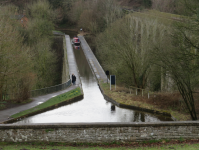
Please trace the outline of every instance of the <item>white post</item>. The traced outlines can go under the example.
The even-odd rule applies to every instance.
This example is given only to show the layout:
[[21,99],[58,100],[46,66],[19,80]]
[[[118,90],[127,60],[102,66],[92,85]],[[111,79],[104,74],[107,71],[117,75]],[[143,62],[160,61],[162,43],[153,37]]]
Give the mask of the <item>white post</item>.
[[136,96],[137,94],[137,87],[136,89]]

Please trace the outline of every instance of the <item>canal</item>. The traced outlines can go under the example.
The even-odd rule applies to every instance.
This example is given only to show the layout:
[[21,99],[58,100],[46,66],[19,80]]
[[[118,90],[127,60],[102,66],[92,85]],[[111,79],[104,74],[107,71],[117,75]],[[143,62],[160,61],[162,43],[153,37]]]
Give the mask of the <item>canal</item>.
[[[58,123],[79,122],[151,122],[168,121],[172,121],[172,119],[161,115],[157,115],[128,109],[120,108],[113,105],[105,100],[98,86],[97,81],[90,68],[81,47],[73,48],[78,67],[82,84],[84,95],[84,99],[78,102],[68,105],[60,107],[56,109],[39,114],[22,120],[15,124],[34,123]],[[75,33],[68,33],[72,39]]]

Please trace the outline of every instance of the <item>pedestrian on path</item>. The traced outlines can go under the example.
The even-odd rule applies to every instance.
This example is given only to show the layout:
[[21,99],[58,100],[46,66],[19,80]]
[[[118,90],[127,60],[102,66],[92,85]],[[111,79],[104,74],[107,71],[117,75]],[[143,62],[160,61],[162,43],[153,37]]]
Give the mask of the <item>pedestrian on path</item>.
[[73,73],[72,76],[72,82],[74,86],[76,83],[76,77]]

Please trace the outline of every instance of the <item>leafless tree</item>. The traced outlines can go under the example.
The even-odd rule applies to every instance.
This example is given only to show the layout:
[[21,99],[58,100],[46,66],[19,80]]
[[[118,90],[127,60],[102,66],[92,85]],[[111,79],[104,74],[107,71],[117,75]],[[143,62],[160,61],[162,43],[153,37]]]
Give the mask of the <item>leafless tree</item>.
[[150,72],[149,56],[147,50],[143,50],[141,47],[139,35],[135,35],[137,34],[136,28],[131,24],[130,19],[121,19],[114,24],[98,37],[97,42],[98,47],[97,50],[97,54],[102,62],[104,67],[109,70],[113,73],[117,75],[117,78],[128,86],[135,86],[139,88],[146,88],[148,76]]
[[[186,5],[190,17],[182,18],[180,22],[175,22],[172,34],[164,37],[156,47],[153,52],[154,59],[153,60],[155,63],[160,65],[165,70],[169,72],[168,75],[172,78],[176,85],[179,91],[182,96],[188,110],[193,120],[197,120],[197,116],[195,108],[195,102],[193,94],[198,90],[199,80],[199,56],[198,52],[199,48],[198,44],[199,32],[199,24],[197,10],[199,3],[194,0],[188,4],[186,0],[184,1]],[[195,7],[191,7],[195,1]],[[191,12],[193,14],[190,16]]]

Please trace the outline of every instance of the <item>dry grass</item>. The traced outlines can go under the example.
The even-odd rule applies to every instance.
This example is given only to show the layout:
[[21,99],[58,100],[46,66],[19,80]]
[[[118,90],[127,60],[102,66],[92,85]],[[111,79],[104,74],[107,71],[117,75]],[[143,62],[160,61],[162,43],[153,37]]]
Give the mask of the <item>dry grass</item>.
[[[187,111],[181,96],[178,92],[172,93],[150,93],[150,97],[148,100],[148,95],[145,91],[143,97],[140,95],[142,95],[140,91],[136,97],[135,91],[131,90],[131,94],[130,95],[130,90],[122,86],[117,86],[115,91],[115,87],[113,86],[112,85],[112,89],[110,92],[110,87],[108,84],[104,83],[100,83],[100,84],[106,95],[110,97],[116,101],[123,104],[136,106],[140,107],[154,110],[164,112],[170,113],[173,117],[180,121],[191,120],[191,118],[188,111]],[[199,116],[199,97],[198,99],[199,93],[195,94],[194,93],[195,101],[195,107],[198,114]]]

